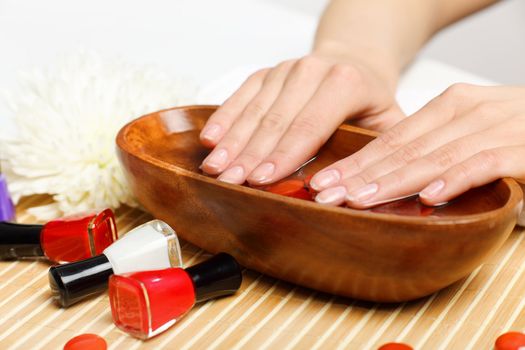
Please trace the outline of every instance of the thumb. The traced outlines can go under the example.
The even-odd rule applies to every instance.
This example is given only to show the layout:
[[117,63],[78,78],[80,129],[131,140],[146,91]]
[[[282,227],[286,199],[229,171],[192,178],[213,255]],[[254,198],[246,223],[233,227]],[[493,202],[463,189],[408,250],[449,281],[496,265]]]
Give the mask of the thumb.
[[396,102],[392,107],[385,111],[374,115],[363,116],[358,119],[351,121],[351,124],[367,129],[378,131],[382,132],[389,129],[407,117]]

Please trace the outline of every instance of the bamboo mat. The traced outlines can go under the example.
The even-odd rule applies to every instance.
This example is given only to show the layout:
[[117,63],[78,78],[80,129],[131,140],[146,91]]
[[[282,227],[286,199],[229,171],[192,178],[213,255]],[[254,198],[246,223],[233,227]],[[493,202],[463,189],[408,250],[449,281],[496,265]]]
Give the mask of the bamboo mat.
[[[94,333],[104,337],[111,349],[333,349],[375,349],[381,344],[392,341],[406,342],[416,349],[491,349],[495,338],[507,330],[525,330],[525,242],[523,229],[515,229],[508,241],[490,260],[461,281],[429,297],[408,303],[387,305],[361,302],[316,292],[246,270],[240,291],[234,296],[205,303],[196,307],[175,325],[163,334],[146,342],[139,341],[123,333],[113,325],[107,295],[103,294],[67,309],[58,308],[51,300],[47,280],[48,263],[38,260],[0,262],[0,349],[61,349],[70,338],[81,333]],[[119,231],[123,233],[151,218],[148,214],[127,208],[117,211]],[[182,241],[183,255],[186,266],[196,263],[210,256],[198,248]],[[47,199],[40,197],[25,199],[18,207],[18,221],[29,222],[33,219],[24,212],[26,208],[40,204]]]

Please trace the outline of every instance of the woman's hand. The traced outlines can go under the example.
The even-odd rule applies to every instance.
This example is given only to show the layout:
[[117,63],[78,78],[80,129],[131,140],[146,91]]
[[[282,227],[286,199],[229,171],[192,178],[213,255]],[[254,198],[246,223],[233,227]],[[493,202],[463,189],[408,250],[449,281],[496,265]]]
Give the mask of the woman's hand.
[[357,208],[365,208],[383,202],[417,193],[425,204],[434,205],[446,202],[471,188],[483,185],[503,177],[513,177],[521,182],[525,182],[525,87],[483,87],[464,84],[458,84],[451,87],[416,113],[385,132],[358,152],[322,170],[311,179],[311,186],[320,192],[315,199],[318,203],[337,205],[344,203]]
[[358,118],[359,125],[378,130],[383,130],[397,123],[404,116],[394,100],[395,82],[387,78],[388,74],[383,74],[382,67],[372,68],[369,62],[380,62],[380,59],[361,60],[339,52],[331,55],[313,54],[297,60],[286,61],[273,68],[260,70],[251,76],[209,119],[199,136],[203,144],[214,149],[203,162],[202,169],[208,174],[220,174],[219,180],[240,185],[246,181],[256,185],[268,184],[289,175],[314,155],[340,124],[348,118]]

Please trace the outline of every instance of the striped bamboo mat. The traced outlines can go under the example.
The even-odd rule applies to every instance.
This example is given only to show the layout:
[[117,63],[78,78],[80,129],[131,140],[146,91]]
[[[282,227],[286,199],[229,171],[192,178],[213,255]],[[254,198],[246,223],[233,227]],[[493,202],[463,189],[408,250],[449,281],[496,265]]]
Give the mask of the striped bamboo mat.
[[[50,298],[47,279],[48,263],[41,261],[0,262],[0,349],[61,349],[68,339],[82,333],[95,333],[105,338],[111,349],[358,349],[376,349],[380,344],[391,341],[401,341],[410,344],[416,349],[491,349],[493,342],[498,335],[509,330],[525,330],[525,243],[523,230],[516,229],[508,241],[489,261],[463,280],[432,296],[408,303],[387,305],[361,302],[333,296],[294,286],[248,270],[244,271],[244,281],[240,290],[235,296],[208,302],[196,307],[174,326],[163,334],[146,342],[139,341],[118,330],[112,323],[108,299],[105,294],[65,310],[54,305]],[[151,218],[138,210],[122,209],[117,213],[120,232],[125,232]],[[182,241],[185,265],[191,265],[207,257],[207,253]],[[18,207],[18,220],[27,223],[31,218],[23,211],[28,207],[40,204],[46,199],[35,197],[24,200]]]

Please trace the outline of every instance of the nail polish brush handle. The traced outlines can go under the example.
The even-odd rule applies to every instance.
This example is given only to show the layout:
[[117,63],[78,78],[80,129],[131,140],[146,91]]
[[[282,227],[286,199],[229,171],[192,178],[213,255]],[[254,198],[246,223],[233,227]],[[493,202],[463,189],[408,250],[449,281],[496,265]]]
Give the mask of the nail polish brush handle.
[[41,225],[34,225],[18,224],[6,222],[0,222],[0,259],[13,259],[21,257],[26,257],[45,256],[40,243],[40,237],[43,226]]

